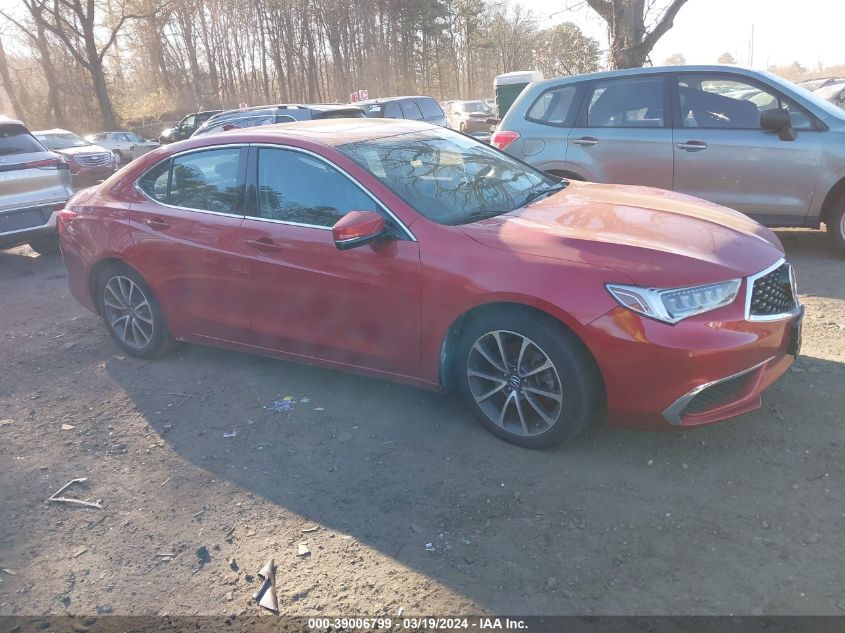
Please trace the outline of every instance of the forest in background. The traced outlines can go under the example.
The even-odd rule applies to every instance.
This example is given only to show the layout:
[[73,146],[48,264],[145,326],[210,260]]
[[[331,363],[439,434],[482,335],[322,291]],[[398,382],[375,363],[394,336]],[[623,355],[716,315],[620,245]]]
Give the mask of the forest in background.
[[601,54],[599,43],[570,22],[545,28],[528,11],[496,0],[192,0],[22,0],[19,10],[0,13],[0,80],[5,88],[9,114],[24,119],[32,128],[65,127],[81,132],[121,126],[142,129],[144,124],[176,119],[192,110],[287,102],[347,102],[352,91],[366,88],[370,97],[423,93],[441,99],[492,97],[494,75],[514,70],[540,69],[547,77],[598,70]]

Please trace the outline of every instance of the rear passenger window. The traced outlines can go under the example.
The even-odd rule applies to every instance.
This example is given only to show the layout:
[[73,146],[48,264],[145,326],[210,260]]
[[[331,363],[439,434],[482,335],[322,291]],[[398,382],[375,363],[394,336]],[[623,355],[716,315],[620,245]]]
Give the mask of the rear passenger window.
[[241,150],[237,148],[226,148],[192,153],[161,162],[150,169],[139,179],[138,184],[141,190],[156,201],[175,206],[196,210],[241,215],[242,188],[238,184],[238,170]]
[[664,77],[645,77],[608,80],[595,82],[589,102],[587,124],[591,127],[662,127],[664,123]]
[[240,154],[240,148],[226,148],[192,153],[174,158],[170,181],[169,204],[185,208],[235,214],[239,213],[241,194],[238,184],[238,169]]
[[400,105],[404,119],[422,120],[423,116],[420,109],[414,101],[401,101]]
[[426,118],[437,118],[443,116],[443,112],[438,103],[432,99],[419,99],[417,102]]
[[552,89],[545,92],[537,99],[527,113],[527,118],[536,122],[560,125],[568,124],[575,113],[573,105],[577,91],[576,86],[569,85]]
[[397,103],[393,102],[390,102],[385,105],[384,110],[384,118],[403,118],[402,113]]
[[142,191],[155,200],[163,203],[167,203],[168,186],[170,171],[171,160],[166,160],[159,163],[146,172],[138,181],[138,186]]

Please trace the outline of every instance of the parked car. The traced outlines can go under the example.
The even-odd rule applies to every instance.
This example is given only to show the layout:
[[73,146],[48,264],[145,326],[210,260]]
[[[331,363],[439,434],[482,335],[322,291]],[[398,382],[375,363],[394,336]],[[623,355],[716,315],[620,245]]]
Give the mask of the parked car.
[[259,106],[252,108],[224,111],[207,120],[192,136],[198,136],[225,131],[238,128],[245,128],[271,124],[285,123],[302,120],[342,118],[363,118],[364,114],[360,107],[336,104],[314,104],[310,105],[294,104]]
[[110,150],[89,141],[72,132],[62,129],[56,128],[49,130],[36,131],[32,134],[48,149],[60,155],[68,166],[74,189],[79,189],[98,184],[110,176],[116,171],[118,163],[115,154]]
[[0,116],[0,250],[28,243],[36,251],[43,254],[57,252],[56,229],[56,213],[64,207],[72,192],[68,165],[56,154],[46,149],[30,132],[22,122]]
[[825,78],[811,79],[797,82],[798,85],[812,92],[827,86],[839,83],[845,83],[845,78],[837,77],[832,77],[830,78]]
[[459,101],[452,103],[446,111],[449,127],[465,133],[482,132],[490,132],[495,130],[500,120],[494,113],[493,109],[483,100]]
[[529,84],[506,115],[491,141],[498,147],[550,174],[567,178],[600,182],[647,185],[689,194],[738,210],[769,226],[818,228],[824,222],[836,247],[845,254],[845,112],[829,102],[773,74],[729,66],[686,66],[632,69],[552,79]]
[[842,109],[845,109],[845,82],[828,85],[813,92],[814,94],[820,98],[824,99]]
[[112,131],[110,132],[102,132],[86,135],[85,139],[110,150],[116,155],[119,164],[124,164],[160,146],[158,141],[145,139],[136,133],[125,131]]
[[161,132],[158,140],[162,145],[188,138],[204,123],[210,118],[223,111],[218,109],[195,112],[186,116],[175,126],[170,128],[166,128]]
[[485,427],[508,441],[533,448],[571,439],[602,409],[616,425],[665,430],[714,422],[760,407],[762,391],[788,369],[799,349],[802,311],[793,274],[776,235],[744,215],[689,196],[648,188],[561,181],[455,131],[417,121],[305,121],[199,137],[141,158],[105,184],[78,194],[60,214],[60,240],[72,295],[100,316],[112,337],[128,354],[149,359],[167,350],[174,340],[199,342],[347,370],[436,390],[458,388]]
[[442,126],[447,126],[447,121],[443,110],[438,102],[431,97],[421,96],[403,96],[365,100],[355,103],[364,110],[366,116],[370,118],[391,118],[415,120]]

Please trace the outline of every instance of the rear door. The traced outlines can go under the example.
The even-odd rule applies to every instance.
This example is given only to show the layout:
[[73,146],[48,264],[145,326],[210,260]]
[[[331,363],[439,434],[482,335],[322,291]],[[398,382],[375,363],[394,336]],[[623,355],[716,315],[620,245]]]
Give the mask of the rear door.
[[[677,116],[674,134],[674,187],[677,191],[700,197],[751,215],[763,223],[788,225],[802,224],[813,198],[822,152],[821,131],[816,130],[812,116],[773,88],[738,75],[719,73],[684,73],[677,76]],[[778,107],[788,108],[797,139],[790,141],[781,140],[777,133],[760,129],[761,111]]]
[[574,127],[570,131],[567,139],[566,162],[574,166],[590,180],[600,182],[651,186],[666,189],[672,189],[673,169],[672,136],[670,109],[667,86],[668,79],[664,75],[647,75],[593,81],[589,88]]
[[173,329],[182,335],[229,341],[243,341],[249,337],[250,320],[243,293],[244,270],[240,252],[240,229],[243,219],[243,181],[247,149],[237,146],[222,146],[183,153],[158,163],[139,178],[138,185],[145,195],[145,201],[131,204],[130,221],[134,243],[129,263],[138,269],[148,281],[162,304]]
[[399,102],[403,118],[413,120],[424,120],[422,112],[416,102],[411,99],[406,99]]
[[[256,345],[273,350],[355,366],[361,366],[404,375],[416,375],[419,368],[420,291],[418,243],[361,185],[323,158],[296,148],[254,147],[250,168],[256,179],[255,217],[246,217],[241,244],[248,267],[247,287]],[[330,227],[351,210],[371,210],[381,213],[397,239],[386,240],[343,251],[336,249]]]

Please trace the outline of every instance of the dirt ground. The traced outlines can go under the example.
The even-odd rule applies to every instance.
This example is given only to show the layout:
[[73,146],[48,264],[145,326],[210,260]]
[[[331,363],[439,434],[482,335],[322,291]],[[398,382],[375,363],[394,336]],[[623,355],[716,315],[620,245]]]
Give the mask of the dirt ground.
[[[781,230],[789,259],[796,265],[807,312],[803,358],[765,394],[762,410],[708,428],[664,434],[628,432],[597,425],[567,448],[536,453],[505,444],[484,431],[456,399],[375,380],[187,344],[159,361],[144,362],[123,356],[100,322],[70,298],[61,259],[37,256],[26,247],[0,253],[0,599],[0,615],[95,614],[252,614],[259,567],[272,556],[278,565],[277,590],[282,613],[303,615],[404,614],[842,614],[845,610],[845,459],[845,261],[834,256],[823,233]],[[44,502],[70,478],[89,480],[66,491],[68,496],[102,501],[102,510]],[[267,411],[263,406],[289,395],[291,411]],[[301,542],[311,554],[299,556]]]

